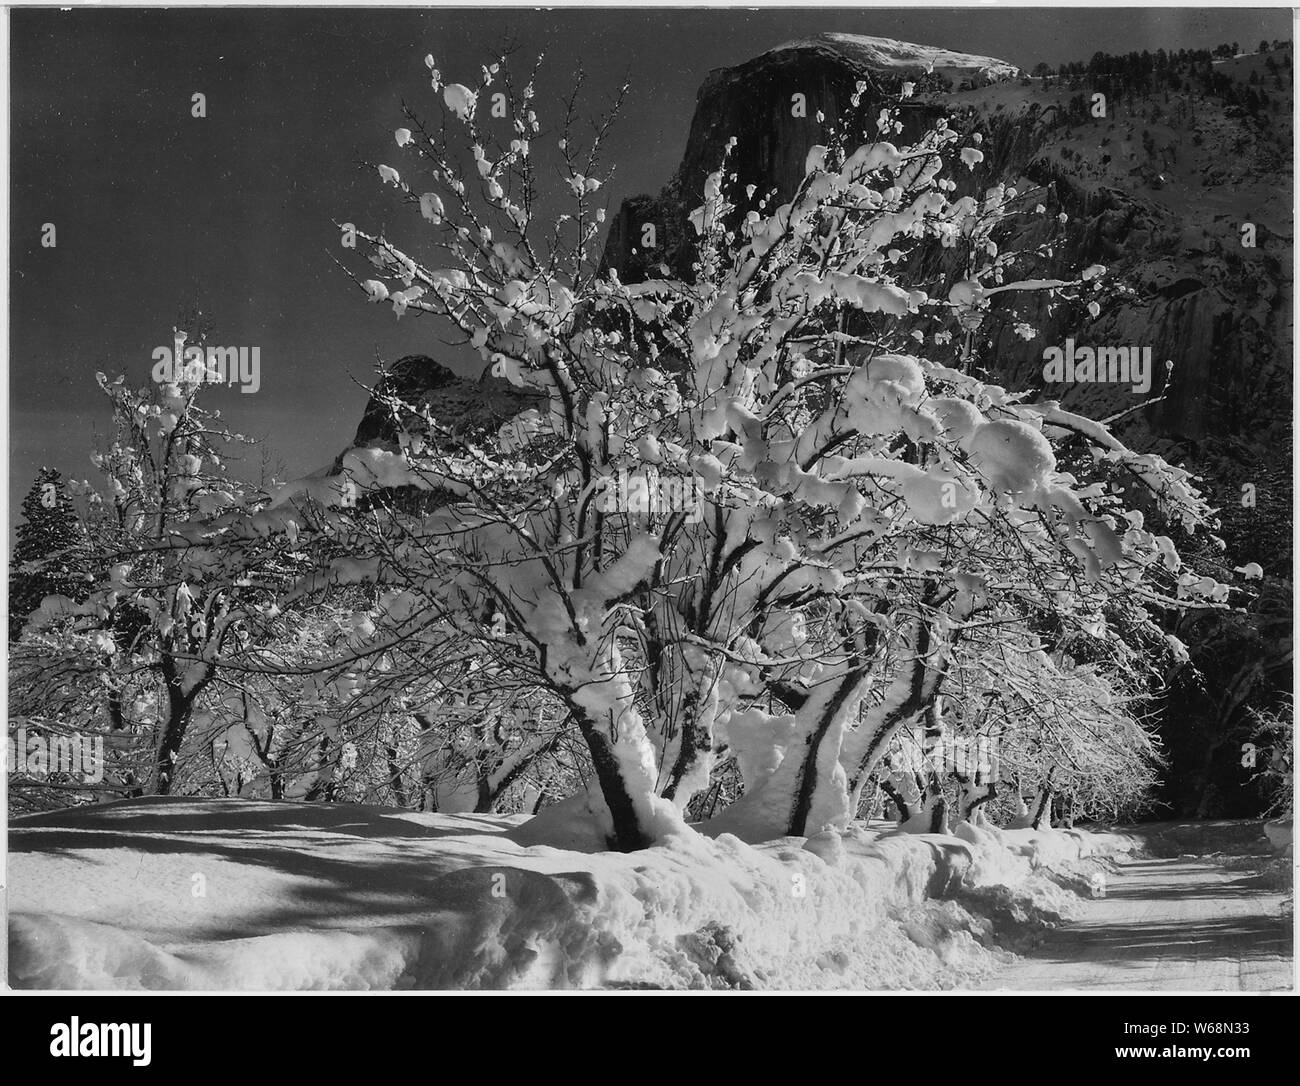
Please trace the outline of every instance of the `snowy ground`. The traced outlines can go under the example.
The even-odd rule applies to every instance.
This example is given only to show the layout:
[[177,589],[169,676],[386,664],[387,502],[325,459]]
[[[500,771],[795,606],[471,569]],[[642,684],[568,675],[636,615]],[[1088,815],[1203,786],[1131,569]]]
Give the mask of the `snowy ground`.
[[15,987],[105,989],[660,988],[918,989],[975,987],[1011,960],[1007,949],[1026,950],[1084,902],[1097,875],[1135,847],[1131,836],[1067,831],[964,831],[958,836],[901,836],[883,825],[856,826],[847,833],[749,846],[730,836],[683,835],[636,855],[589,853],[531,844],[519,818],[478,815],[430,815],[373,807],[154,798],[15,820],[10,827],[10,980]]
[[1116,991],[1280,991],[1294,988],[1293,903],[1294,859],[1281,851],[1257,821],[1167,824],[1143,827],[1146,855],[1122,857],[1103,897],[1086,903],[1074,923],[1048,932],[1040,945],[986,982],[989,989]]

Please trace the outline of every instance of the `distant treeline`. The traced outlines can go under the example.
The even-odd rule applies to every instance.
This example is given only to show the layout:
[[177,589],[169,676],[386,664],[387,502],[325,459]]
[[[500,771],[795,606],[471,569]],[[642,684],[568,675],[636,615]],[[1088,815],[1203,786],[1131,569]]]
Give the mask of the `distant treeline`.
[[1083,88],[1129,99],[1171,92],[1211,96],[1253,112],[1267,105],[1269,83],[1275,90],[1285,90],[1289,84],[1291,63],[1290,39],[1259,42],[1257,52],[1265,54],[1264,73],[1253,70],[1245,81],[1227,75],[1215,64],[1216,60],[1235,57],[1242,51],[1237,43],[1224,43],[1211,50],[1146,51],[1114,55],[1098,51],[1087,61],[1067,63],[1054,68],[1042,61],[1031,72],[1049,87],[1054,79],[1072,89]]

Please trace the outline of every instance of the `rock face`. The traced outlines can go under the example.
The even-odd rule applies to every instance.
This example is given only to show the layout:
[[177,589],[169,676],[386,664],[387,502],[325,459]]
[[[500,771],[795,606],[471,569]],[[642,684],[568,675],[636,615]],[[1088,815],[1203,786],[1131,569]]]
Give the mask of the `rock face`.
[[[383,447],[395,452],[399,447],[399,432],[422,435],[428,445],[455,454],[465,442],[480,442],[496,433],[508,420],[538,403],[539,397],[485,371],[478,381],[462,377],[425,355],[408,355],[394,362],[377,382],[349,448]],[[375,503],[410,514],[427,514],[446,504],[450,497],[445,491],[401,487],[380,489],[362,496],[357,507],[366,511]],[[346,449],[340,451],[327,473],[334,476],[342,473]],[[397,397],[403,403],[399,419],[384,398]]]
[[409,354],[388,368],[368,403],[352,443],[353,447],[396,446],[398,429],[392,412],[380,397],[396,396],[415,410],[404,418],[403,430],[419,432],[425,428],[417,419],[425,407],[449,440],[478,440],[497,431],[509,419],[537,402],[537,396],[487,373],[477,380],[463,378],[427,356]]
[[[1098,119],[1071,103],[1087,88],[1016,81],[1017,68],[1005,62],[876,38],[826,34],[794,42],[732,68],[713,71],[701,86],[682,164],[662,194],[627,199],[612,223],[602,264],[634,283],[662,263],[675,275],[688,275],[693,258],[689,213],[702,202],[703,183],[732,137],[737,140],[726,169],[736,174],[732,197],[743,206],[746,185],[787,200],[802,176],[807,149],[825,139],[825,126],[846,116],[857,131],[870,130],[885,96],[904,80],[917,82],[917,96],[904,106],[905,141],[942,113],[960,128],[982,132],[985,160],[969,177],[958,178],[959,192],[982,192],[998,182],[1043,189],[1044,216],[1025,218],[1000,240],[1001,249],[1029,249],[1045,240],[1057,214],[1070,218],[1049,263],[1056,270],[1101,263],[1134,288],[1132,296],[1107,304],[1100,318],[1041,298],[1006,299],[987,326],[985,365],[1015,388],[1034,388],[1070,407],[1109,417],[1161,392],[1169,360],[1174,373],[1161,403],[1125,417],[1120,434],[1131,443],[1178,455],[1195,453],[1200,442],[1227,434],[1251,434],[1290,426],[1290,116],[1264,122],[1231,104],[1195,93],[1112,99],[1107,117]],[[1143,397],[1113,385],[1044,387],[1042,351],[1071,337],[1082,344],[1151,347],[1154,391]],[[1255,247],[1242,247],[1240,228],[1248,220],[1258,227]],[[1040,332],[1027,342],[1014,329],[1023,320]],[[655,225],[655,248],[644,245],[646,224]],[[867,84],[856,111],[849,101],[860,83]],[[807,116],[796,116],[795,95],[804,95]]]
[[[625,201],[611,223],[602,264],[603,270],[616,269],[626,282],[644,279],[648,269],[664,262],[674,275],[688,275],[693,256],[688,213],[702,202],[704,179],[719,167],[725,145],[732,136],[738,138],[726,168],[736,174],[735,202],[745,210],[774,188],[779,202],[789,198],[801,178],[808,148],[822,140],[818,113],[831,122],[845,116],[860,130],[878,111],[881,98],[909,79],[920,88],[947,88],[956,76],[967,87],[1014,75],[1015,68],[1000,61],[882,39],[827,33],[774,49],[737,67],[712,71],[699,91],[683,160],[666,189],[656,197],[641,195]],[[945,111],[938,104],[916,103],[908,108],[916,130]],[[856,109],[850,103],[860,80],[869,87]],[[655,245],[647,249],[645,226],[655,227]],[[744,188],[751,184],[757,187],[752,199],[743,198]]]
[[[1248,434],[1290,426],[1291,269],[1289,213],[1275,201],[1274,192],[1290,204],[1290,178],[1267,165],[1276,148],[1272,133],[1241,127],[1231,139],[1233,108],[1202,103],[1198,125],[1217,138],[1187,145],[1181,130],[1170,130],[1167,144],[1150,153],[1141,145],[1159,103],[1120,108],[1119,117],[1071,127],[1030,97],[1012,106],[975,94],[974,125],[986,134],[986,161],[975,177],[986,186],[1000,180],[1046,187],[1048,212],[1065,212],[1070,218],[1054,257],[1058,267],[1075,268],[1098,262],[1135,291],[1126,298],[1106,303],[1097,320],[1063,305],[1048,313],[1046,299],[1014,302],[1016,312],[1040,333],[1028,343],[1015,334],[1010,318],[995,328],[989,356],[998,375],[1016,387],[1036,387],[1069,406],[1105,416],[1132,408],[1141,397],[1117,385],[1046,386],[1042,380],[1043,350],[1073,337],[1078,343],[1152,348],[1154,389],[1147,396],[1159,395],[1171,362],[1173,374],[1161,404],[1130,417],[1120,434],[1132,444],[1193,457],[1203,443],[1230,434]],[[1234,157],[1232,189],[1210,182],[1215,162]],[[1031,243],[1039,227],[1030,221],[1008,236],[1003,249]],[[1257,226],[1256,246],[1242,247],[1240,227],[1250,220]]]

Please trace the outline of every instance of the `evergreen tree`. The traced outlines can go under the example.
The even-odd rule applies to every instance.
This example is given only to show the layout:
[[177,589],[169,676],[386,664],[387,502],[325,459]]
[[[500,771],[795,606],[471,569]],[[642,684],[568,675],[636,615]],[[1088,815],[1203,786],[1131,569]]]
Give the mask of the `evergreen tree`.
[[89,549],[86,534],[77,516],[59,471],[42,467],[22,504],[23,522],[17,528],[17,541],[12,557],[9,596],[9,640],[18,640],[28,616],[38,608],[45,596],[59,594],[80,601],[85,599],[87,588],[83,576]]

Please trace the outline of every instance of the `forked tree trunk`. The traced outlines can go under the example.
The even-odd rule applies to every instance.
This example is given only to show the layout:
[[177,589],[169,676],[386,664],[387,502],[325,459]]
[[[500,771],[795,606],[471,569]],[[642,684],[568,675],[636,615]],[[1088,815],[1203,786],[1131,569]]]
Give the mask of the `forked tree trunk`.
[[909,833],[949,833],[948,805],[943,786],[944,759],[943,755],[944,725],[940,700],[937,696],[922,713],[919,734],[915,736],[919,759],[916,763],[902,765],[890,775],[897,790],[910,797],[909,812],[899,820],[900,829]]
[[[916,722],[933,702],[941,686],[943,674],[939,657],[942,648],[930,623],[918,615],[912,622],[909,637],[909,650],[895,672],[884,700],[872,709],[845,740],[841,759],[848,777],[850,793],[856,802],[868,778],[883,758],[900,731]],[[931,602],[933,594],[927,593],[926,601]]]
[[980,734],[976,739],[974,752],[967,747],[956,756],[955,775],[960,785],[959,802],[961,820],[977,824],[987,823],[985,806],[997,796],[997,768],[985,746],[986,737]]
[[835,673],[822,675],[808,693],[797,692],[792,739],[787,743],[784,757],[774,770],[711,821],[716,832],[733,832],[747,841],[769,840],[783,836],[808,836],[829,828],[839,829],[846,826],[854,813],[841,760],[844,733],[865,691],[870,669],[854,661],[847,661]]
[[986,805],[998,797],[996,783],[992,781],[982,782],[976,781],[968,786],[963,786],[960,802],[962,820],[976,824],[987,824]]
[[384,748],[389,776],[389,784],[398,807],[407,808],[409,804],[409,800],[401,768],[398,762],[398,749],[392,742],[385,744]]
[[921,779],[909,766],[893,766],[884,782],[886,793],[894,802],[898,810],[898,823],[902,825],[913,821],[922,814],[925,798]]
[[[108,707],[111,733],[124,733],[127,729],[127,724],[122,704],[120,689],[111,688],[108,695]],[[144,794],[144,790],[139,784],[134,770],[128,765],[120,777],[120,782],[126,789],[125,794],[126,798],[139,798]]]
[[[650,847],[661,835],[683,825],[679,809],[658,795],[656,758],[632,682],[615,641],[610,638],[595,648],[592,658],[584,660],[582,667],[588,677],[581,685],[572,686],[570,666],[556,665],[551,677],[553,690],[561,697],[586,744],[594,773],[594,787],[587,790],[588,807],[597,815],[609,849],[628,853]],[[584,652],[592,649],[583,643]]]
[[900,829],[908,833],[921,833],[946,834],[950,832],[947,800],[941,789],[927,790],[915,814],[900,822]]

